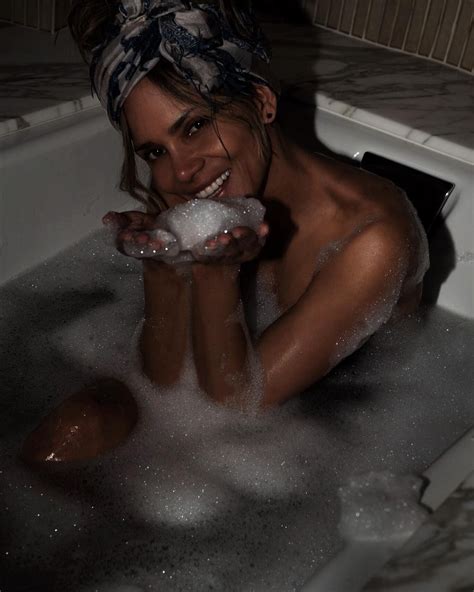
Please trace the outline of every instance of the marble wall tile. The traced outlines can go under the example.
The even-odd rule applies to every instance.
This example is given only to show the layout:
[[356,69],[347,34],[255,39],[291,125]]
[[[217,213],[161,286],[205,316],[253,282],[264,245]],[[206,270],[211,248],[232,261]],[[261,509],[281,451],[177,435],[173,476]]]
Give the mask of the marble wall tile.
[[319,0],[316,4],[316,8],[315,12],[314,21],[317,24],[321,24],[327,26],[329,15],[331,8],[331,0]]
[[440,26],[443,16],[443,11],[445,3],[445,0],[430,0],[430,3],[428,13],[422,35],[420,46],[417,53],[423,56],[429,56],[433,45],[436,39],[439,25]]
[[72,3],[71,0],[62,0],[59,2],[56,0],[57,3],[56,8],[56,29],[67,25],[67,18]]
[[417,53],[421,40],[422,32],[429,7],[429,0],[415,0],[415,2],[412,11],[412,16],[407,37],[405,48],[408,52]]
[[38,20],[40,17],[39,2],[36,0],[17,0],[13,7],[13,20],[18,23],[25,24],[31,27],[36,27],[40,26],[40,21]]
[[67,17],[71,4],[71,0],[0,0],[0,17],[14,23],[49,31],[54,31],[65,26],[67,22]]
[[382,44],[387,46],[391,45],[392,37],[400,9],[400,0],[387,0],[384,10],[383,17],[377,41]]
[[380,31],[384,17],[385,10],[386,6],[384,0],[376,0],[372,2],[369,10],[368,17],[367,26],[365,36],[368,40],[376,42],[378,41]]
[[472,70],[474,66],[474,27],[471,26],[470,36],[465,49],[461,63],[461,68]]
[[26,21],[29,26],[35,27],[39,25],[41,28],[41,22],[40,17],[40,13],[39,9],[38,2],[33,0],[27,0],[27,11]]
[[409,27],[412,19],[414,2],[413,0],[400,0],[399,5],[398,14],[395,21],[392,37],[390,42],[390,46],[401,50],[404,47],[408,34]]
[[448,52],[447,61],[450,64],[457,66],[460,64],[469,36],[474,36],[474,31],[472,25],[472,16],[474,13],[474,0],[463,0],[461,4],[459,16],[456,29],[453,37],[451,46]]
[[358,0],[356,8],[356,12],[354,22],[352,34],[357,37],[364,37],[367,25],[371,0]]
[[446,2],[445,3],[442,17],[437,36],[434,42],[432,50],[432,54],[435,59],[443,60],[447,52],[449,43],[451,38],[451,32],[458,12],[458,8],[461,3],[457,0],[456,1]]
[[344,3],[343,0],[334,0],[331,5],[328,17],[328,27],[335,29],[339,29],[342,15],[342,11]]
[[347,33],[351,33],[357,5],[357,0],[345,0],[343,8],[340,27],[339,29],[343,32]]

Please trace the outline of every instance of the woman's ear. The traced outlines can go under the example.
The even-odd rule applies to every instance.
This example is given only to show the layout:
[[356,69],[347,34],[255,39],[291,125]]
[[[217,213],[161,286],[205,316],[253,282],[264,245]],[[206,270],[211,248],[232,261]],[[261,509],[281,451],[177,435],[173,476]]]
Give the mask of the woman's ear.
[[277,112],[277,97],[270,87],[263,85],[255,85],[256,95],[256,105],[261,117],[263,124],[270,124],[275,120]]

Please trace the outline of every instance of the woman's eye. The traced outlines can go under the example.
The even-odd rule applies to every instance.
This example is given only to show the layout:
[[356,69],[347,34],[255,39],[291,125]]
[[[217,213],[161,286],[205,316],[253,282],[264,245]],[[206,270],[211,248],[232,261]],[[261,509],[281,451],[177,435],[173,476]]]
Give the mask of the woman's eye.
[[187,131],[187,135],[189,136],[193,135],[203,127],[207,122],[208,121],[204,118],[200,118],[200,119],[195,120],[188,129]]
[[150,162],[155,160],[161,156],[165,153],[165,150],[161,148],[156,148],[146,152],[144,155],[144,159],[146,162]]

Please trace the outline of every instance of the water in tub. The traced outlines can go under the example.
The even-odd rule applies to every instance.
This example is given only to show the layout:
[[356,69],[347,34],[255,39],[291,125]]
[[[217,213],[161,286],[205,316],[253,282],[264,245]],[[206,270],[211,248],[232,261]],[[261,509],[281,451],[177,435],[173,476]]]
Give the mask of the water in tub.
[[[396,533],[412,527],[420,518],[410,502],[413,497],[413,479],[474,422],[474,366],[468,363],[474,343],[474,322],[434,307],[381,331],[313,388],[281,408],[260,414],[244,413],[213,404],[198,390],[192,368],[187,369],[178,388],[154,389],[140,374],[136,351],[136,337],[143,311],[141,264],[114,251],[103,230],[0,289],[0,334],[3,453],[1,467],[1,592],[22,590],[83,592],[194,591],[294,591],[343,544],[338,531],[341,499],[346,508],[342,525],[372,539],[388,529]],[[72,464],[52,463],[34,470],[18,461],[17,454],[22,442],[41,417],[71,393],[103,376],[115,376],[128,382],[140,407],[139,425],[124,445],[94,461]],[[258,330],[279,314],[269,285],[256,285],[254,317]],[[376,491],[392,494],[390,521],[384,523],[376,507],[385,508]],[[375,500],[358,524],[360,496],[366,489]]]

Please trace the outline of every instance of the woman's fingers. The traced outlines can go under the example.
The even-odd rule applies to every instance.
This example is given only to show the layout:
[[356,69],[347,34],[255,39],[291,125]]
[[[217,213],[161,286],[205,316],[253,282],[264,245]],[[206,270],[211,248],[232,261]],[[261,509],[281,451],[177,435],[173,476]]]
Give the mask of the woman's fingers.
[[162,229],[156,228],[156,216],[137,211],[129,211],[125,212],[110,212],[103,217],[103,224],[111,228],[115,236],[116,245],[119,251],[124,254],[136,258],[150,258],[163,259],[176,256],[179,251],[177,240],[172,234]]
[[155,226],[157,216],[138,211],[133,211],[119,212],[109,211],[102,219],[103,224],[109,226],[114,226],[118,228],[125,228],[127,227],[137,229],[152,230]]
[[[129,211],[125,212],[109,212],[103,218],[103,223],[114,231],[118,250],[128,256],[139,258],[153,258],[167,260],[178,256],[180,252],[178,241],[174,235],[162,229],[156,228],[156,216],[137,211]],[[268,223],[262,222],[256,230],[243,226],[236,227],[207,240],[203,245],[193,251],[193,255],[196,260],[201,261],[229,263],[229,264],[243,262],[253,259],[259,252],[269,231]]]
[[120,251],[129,256],[137,258],[149,258],[158,257],[163,254],[165,245],[161,240],[151,237],[147,232],[127,230],[119,233],[117,242]]
[[264,222],[262,222],[259,226],[257,230],[257,233],[260,238],[265,238],[269,233],[269,227],[268,223]]
[[118,238],[119,247],[126,255],[138,258],[153,258],[163,260],[168,260],[178,255],[180,251],[179,245],[174,235],[161,229],[146,231],[133,231],[127,230],[119,233]]
[[251,228],[242,226],[234,228],[227,232],[218,235],[206,241],[203,246],[194,253],[196,259],[202,261],[228,263],[228,264],[235,263],[244,262],[254,258],[260,250],[265,237],[268,232],[268,226],[265,224],[260,226],[255,233]]

